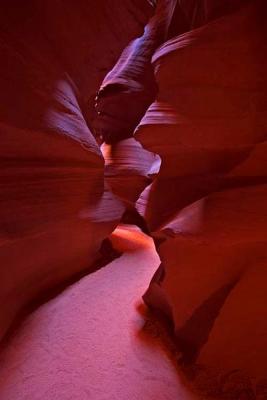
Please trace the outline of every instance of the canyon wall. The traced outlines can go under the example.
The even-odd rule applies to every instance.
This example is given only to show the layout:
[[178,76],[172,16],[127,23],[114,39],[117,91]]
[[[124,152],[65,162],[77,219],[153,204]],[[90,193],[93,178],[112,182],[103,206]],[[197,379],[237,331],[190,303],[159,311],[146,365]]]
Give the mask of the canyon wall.
[[144,218],[157,243],[162,265],[154,277],[144,298],[150,306],[164,313],[173,321],[176,340],[182,355],[181,361],[183,365],[195,365],[195,381],[199,388],[205,390],[206,395],[223,396],[236,399],[245,394],[264,396],[267,364],[267,327],[264,315],[264,305],[266,301],[266,252],[267,222],[266,218],[267,172],[266,143],[267,113],[267,80],[266,9],[263,1],[256,1],[241,8],[237,11],[171,39],[156,51],[152,60],[159,92],[155,101],[149,108],[136,130],[135,137],[146,149],[161,156],[161,167],[158,175],[150,186],[145,189],[138,201],[137,208]]
[[18,314],[27,304],[47,291],[84,270],[89,271],[100,258],[100,246],[119,222],[126,210],[134,213],[143,229],[153,235],[162,263],[144,296],[145,302],[157,312],[165,313],[173,325],[176,343],[181,354],[180,362],[206,397],[241,399],[266,399],[267,328],[264,315],[266,300],[267,173],[266,140],[267,118],[267,51],[266,6],[263,0],[188,1],[178,0],[111,0],[66,2],[62,1],[5,1],[1,4],[0,27],[0,127],[1,131],[0,210],[1,311],[0,316],[0,339],[4,335]]
[[50,1],[1,1],[0,30],[0,80],[1,84],[0,99],[1,158],[0,181],[0,250],[1,278],[0,289],[2,306],[0,316],[0,338],[2,337],[20,310],[33,299],[37,298],[46,290],[58,284],[82,270],[90,270],[90,266],[100,257],[99,250],[102,242],[116,226],[124,210],[123,205],[111,193],[104,180],[104,159],[90,128],[95,115],[94,100],[98,87],[106,73],[111,69],[130,40],[142,34],[145,24],[153,12],[152,2],[140,0],[101,0],[93,3],[83,0],[72,2]]
[[160,165],[160,159],[158,155],[144,149],[133,136],[136,127],[150,105],[155,99],[157,91],[151,60],[156,48],[167,39],[177,4],[177,0],[157,0],[155,11],[145,27],[143,35],[131,41],[122,53],[118,61],[104,79],[100,87],[95,104],[97,115],[93,122],[93,130],[102,143],[102,151],[106,162],[105,175],[114,194],[121,199],[126,208],[128,215],[132,215],[131,222],[140,223],[138,215],[135,209],[136,202],[143,190],[151,183],[154,176],[158,173]]
[[[173,324],[176,343],[181,355],[180,361],[194,381],[195,386],[207,396],[218,398],[260,398],[266,394],[266,369],[267,327],[263,316],[266,300],[266,206],[267,164],[266,151],[267,105],[266,6],[263,1],[214,1],[190,2],[162,0],[158,2],[154,17],[149,22],[142,37],[130,43],[115,66],[108,74],[101,85],[96,104],[98,115],[95,121],[95,130],[104,142],[102,149],[106,162],[105,174],[114,194],[119,197],[127,208],[137,210],[145,222],[139,225],[153,236],[162,262],[144,296],[145,302],[157,312],[165,314]],[[133,134],[134,127],[148,106],[147,110]]]

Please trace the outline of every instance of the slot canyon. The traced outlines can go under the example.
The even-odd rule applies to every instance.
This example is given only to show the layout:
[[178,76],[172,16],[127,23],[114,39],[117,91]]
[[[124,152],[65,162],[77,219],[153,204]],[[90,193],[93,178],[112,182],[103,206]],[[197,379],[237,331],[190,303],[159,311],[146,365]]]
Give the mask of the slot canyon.
[[0,279],[0,400],[267,400],[267,1],[262,0],[0,0]]

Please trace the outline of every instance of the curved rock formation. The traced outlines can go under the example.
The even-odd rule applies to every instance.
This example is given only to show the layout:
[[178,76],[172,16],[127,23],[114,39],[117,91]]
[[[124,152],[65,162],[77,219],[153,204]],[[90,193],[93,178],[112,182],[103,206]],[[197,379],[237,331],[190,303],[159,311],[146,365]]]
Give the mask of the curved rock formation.
[[144,188],[150,183],[152,179],[158,172],[160,168],[160,157],[155,154],[148,151],[143,148],[140,143],[133,138],[129,138],[112,145],[104,143],[101,148],[105,161],[105,174],[106,180],[115,195],[122,200],[125,205],[129,208],[134,208],[136,202]]
[[155,50],[167,37],[177,0],[159,0],[154,14],[145,27],[143,35],[134,40],[126,47],[121,56],[113,68],[107,75],[102,83],[96,99],[96,108],[98,115],[93,124],[94,133],[103,142],[102,149],[106,164],[105,173],[113,193],[122,200],[127,209],[126,219],[138,224],[144,229],[142,221],[135,209],[135,203],[140,194],[151,181],[151,177],[158,172],[160,161],[158,156],[143,149],[141,145],[132,137],[134,130],[148,107],[154,99],[156,94],[156,87],[151,64],[151,59]]
[[[159,93],[155,102],[151,105],[136,131],[136,137],[145,148],[160,155],[162,162],[159,175],[152,185],[144,191],[138,202],[138,209],[144,216],[153,235],[160,245],[159,250],[162,266],[152,281],[145,297],[147,303],[164,312],[173,319],[177,341],[183,354],[183,362],[195,362],[199,364],[198,384],[207,391],[218,396],[242,396],[246,392],[255,394],[261,379],[266,378],[267,340],[267,329],[262,310],[267,301],[265,288],[266,278],[266,224],[267,166],[266,162],[267,94],[266,8],[263,1],[256,1],[234,13],[172,39],[155,52],[153,61]],[[215,388],[215,377],[221,380],[219,386]]]
[[[0,210],[0,250],[1,274],[0,293],[3,306],[0,315],[0,340],[26,305],[82,271],[91,271],[99,259],[103,242],[123,217],[126,222],[139,220],[143,230],[151,233],[157,246],[161,262],[143,298],[149,306],[167,315],[172,322],[183,365],[207,399],[266,399],[267,328],[264,316],[266,300],[267,174],[266,142],[267,120],[267,37],[265,0],[110,0],[66,2],[62,0],[33,1],[3,0],[0,7],[0,127],[1,131]],[[136,261],[130,246],[150,242],[143,234],[126,233],[128,256]],[[105,248],[108,253],[111,245],[107,239]],[[101,299],[101,309],[107,299]],[[112,289],[106,282],[107,293]],[[100,86],[95,107],[95,97]],[[130,286],[120,292],[125,294]]]
[[0,182],[1,190],[0,225],[1,301],[3,305],[0,315],[0,339],[21,308],[44,291],[80,271],[89,267],[99,255],[98,251],[102,241],[115,227],[123,212],[123,207],[104,186],[104,158],[87,124],[89,117],[93,115],[93,101],[96,90],[106,72],[110,69],[122,50],[132,38],[142,33],[145,24],[154,9],[147,1],[139,0],[89,2],[82,0],[74,2],[59,1],[29,1],[23,4],[19,1],[1,1],[0,30],[0,74],[1,90],[0,95],[1,159]]
[[[263,89],[266,84],[264,74],[265,62],[265,33],[259,25],[257,15],[244,12],[240,16],[236,15],[219,20],[196,30],[191,31],[168,42],[157,51],[153,58],[159,90],[157,100],[151,105],[137,129],[136,137],[146,148],[160,155],[162,159],[161,171],[152,191],[145,212],[152,231],[156,230],[163,223],[180,209],[205,194],[213,191],[225,181],[224,176],[236,165],[247,158],[256,143],[264,140],[266,126],[264,104],[266,95]],[[156,194],[168,186],[172,192],[172,197],[167,199]],[[155,216],[148,217],[150,211]],[[141,198],[139,207],[143,207]],[[198,68],[194,67],[197,59]]]
[[94,122],[94,129],[97,135],[101,137],[106,143],[115,143],[120,140],[132,137],[134,129],[140,121],[146,110],[155,98],[156,90],[151,63],[152,56],[157,47],[166,39],[177,0],[158,0],[155,13],[146,26],[143,35],[132,41],[124,50],[120,58],[113,68],[107,75],[103,81],[96,99],[96,109],[99,115]]

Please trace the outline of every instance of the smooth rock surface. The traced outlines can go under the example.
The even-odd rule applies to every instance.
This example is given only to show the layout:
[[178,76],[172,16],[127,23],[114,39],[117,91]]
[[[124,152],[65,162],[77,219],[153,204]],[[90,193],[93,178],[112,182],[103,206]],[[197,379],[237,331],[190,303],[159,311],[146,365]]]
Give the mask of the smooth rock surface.
[[104,181],[104,160],[99,147],[88,126],[88,121],[94,114],[93,100],[98,86],[108,70],[110,70],[129,41],[143,32],[144,26],[153,11],[152,5],[146,1],[138,0],[89,2],[81,0],[75,2],[53,1],[29,1],[25,3],[3,0],[0,7],[0,85],[0,126],[1,134],[0,157],[0,251],[1,274],[0,297],[3,305],[0,315],[0,339],[4,334],[16,315],[28,302],[37,297],[44,291],[68,278],[80,270],[88,268],[99,256],[98,251],[102,242],[116,226],[123,212],[123,206],[110,192]]
[[[159,155],[162,159],[161,170],[150,191],[146,190],[141,197],[139,203],[139,210],[146,218],[151,231],[156,231],[180,209],[207,194],[233,183],[225,177],[232,169],[246,160],[256,145],[260,146],[266,139],[267,118],[266,113],[266,91],[267,83],[265,71],[267,66],[266,47],[266,30],[263,16],[266,9],[263,2],[258,1],[229,16],[225,17],[172,39],[164,44],[155,54],[153,58],[156,79],[159,87],[159,92],[156,100],[149,108],[137,129],[135,137],[145,148]],[[157,194],[165,191],[168,186],[172,195],[167,197]],[[237,181],[235,185],[244,184],[245,177]]]
[[158,336],[146,330],[146,319],[139,310],[141,295],[158,265],[159,259],[152,240],[136,229],[120,226],[112,236],[112,241],[116,249],[124,252],[123,256],[97,272],[89,275],[70,287],[57,297],[41,307],[32,314],[9,341],[4,352],[1,352],[0,375],[0,400],[37,400],[41,399],[52,400],[114,400],[152,400],[194,400],[195,398],[184,385],[166,349]]
[[141,193],[157,174],[160,168],[161,161],[159,156],[146,150],[133,138],[129,138],[114,144],[109,144],[103,143],[101,149],[105,162],[105,177],[113,193],[129,208],[134,208],[135,204]]
[[173,321],[178,345],[184,354],[183,363],[197,363],[199,369],[195,376],[197,386],[203,389],[206,396],[235,399],[244,398],[253,399],[266,397],[266,351],[267,327],[263,309],[266,302],[266,227],[267,171],[266,167],[267,91],[266,71],[267,67],[266,26],[264,18],[266,7],[263,1],[254,1],[239,11],[172,39],[164,44],[154,55],[153,60],[159,91],[156,101],[151,105],[136,131],[136,137],[146,149],[160,155],[162,162],[158,177],[143,193],[138,201],[137,209],[144,217],[158,244],[162,264],[144,297],[148,304],[166,313]]
[[155,98],[157,88],[156,87],[151,64],[151,59],[157,47],[163,43],[167,37],[169,28],[176,4],[176,0],[158,0],[155,11],[153,15],[145,27],[143,35],[130,42],[130,44],[125,48],[116,64],[106,76],[102,83],[96,99],[96,108],[98,115],[93,124],[96,134],[105,142],[111,144],[127,138],[132,137],[134,129],[140,121],[146,110]]

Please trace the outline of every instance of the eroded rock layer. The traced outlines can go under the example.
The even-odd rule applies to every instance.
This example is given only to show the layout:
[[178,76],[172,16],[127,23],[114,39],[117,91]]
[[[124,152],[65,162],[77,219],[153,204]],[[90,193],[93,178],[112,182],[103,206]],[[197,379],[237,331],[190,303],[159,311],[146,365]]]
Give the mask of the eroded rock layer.
[[178,344],[183,354],[183,361],[199,364],[197,384],[211,395],[224,396],[237,396],[228,398],[239,398],[247,393],[253,397],[266,394],[262,380],[266,379],[267,341],[267,328],[263,309],[266,302],[266,252],[267,222],[266,218],[267,174],[266,140],[267,122],[267,84],[266,7],[263,1],[255,1],[226,16],[193,30],[173,38],[157,50],[153,58],[154,71],[159,90],[157,99],[149,108],[137,129],[135,138],[147,149],[160,155],[162,163],[158,177],[143,193],[138,201],[138,210],[143,215],[159,246],[159,252],[162,264],[145,295],[145,299],[148,304],[166,313],[173,320]]
[[1,295],[0,334],[1,338],[20,309],[32,299],[39,296],[43,291],[59,283],[81,270],[89,267],[99,255],[98,251],[102,241],[114,229],[124,211],[121,203],[113,197],[104,182],[104,159],[87,123],[94,114],[93,100],[96,90],[107,71],[111,69],[123,49],[133,37],[142,34],[144,25],[154,10],[148,1],[136,0],[91,2],[80,0],[75,2],[55,1],[1,2],[0,25],[0,102],[1,158],[0,181],[0,253],[1,275],[0,291]]
[[129,138],[112,145],[104,143],[101,148],[105,161],[105,176],[108,183],[114,194],[123,201],[124,204],[129,208],[134,208],[137,200],[144,189],[151,181],[154,176],[158,173],[160,166],[160,157],[153,153],[146,150],[133,138]]
[[103,80],[96,99],[96,105],[97,116],[93,122],[94,133],[100,141],[104,142],[101,148],[106,162],[105,175],[113,193],[122,200],[127,210],[127,219],[142,226],[142,222],[135,209],[135,204],[140,194],[151,181],[153,176],[159,171],[160,157],[146,150],[132,137],[135,129],[148,107],[154,99],[156,94],[156,86],[151,61],[152,56],[157,47],[166,40],[177,1],[173,0],[158,0],[155,12],[145,27],[143,35],[135,39],[126,47],[115,65]]
[[0,163],[0,254],[1,270],[0,293],[3,306],[0,315],[0,340],[23,307],[46,291],[82,270],[87,269],[98,259],[101,244],[115,227],[126,209],[125,220],[131,218],[154,237],[162,263],[155,274],[144,297],[147,304],[164,313],[171,319],[183,363],[194,377],[196,386],[205,393],[205,398],[250,399],[266,399],[267,328],[264,315],[266,301],[267,173],[266,141],[267,119],[267,50],[266,5],[264,0],[189,0],[155,0],[45,1],[5,1],[1,2],[0,25],[0,128],[1,132]]
[[157,47],[163,43],[167,37],[169,28],[176,4],[176,0],[158,0],[154,15],[145,27],[143,35],[130,42],[130,43],[124,50],[112,70],[108,73],[103,81],[96,99],[96,108],[98,115],[94,122],[94,127],[96,134],[102,138],[106,143],[114,143],[127,138],[132,137],[134,129],[140,121],[146,110],[155,98],[156,89],[151,62],[151,58]]

